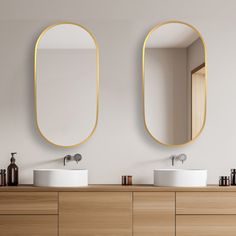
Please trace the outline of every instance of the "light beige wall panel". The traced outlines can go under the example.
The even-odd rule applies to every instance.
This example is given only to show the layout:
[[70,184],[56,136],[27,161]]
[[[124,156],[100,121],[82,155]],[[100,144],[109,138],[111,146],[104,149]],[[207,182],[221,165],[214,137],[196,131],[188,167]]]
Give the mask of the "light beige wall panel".
[[[218,183],[218,175],[229,175],[229,169],[235,167],[236,111],[232,104],[236,99],[235,89],[236,85],[235,55],[236,47],[235,12],[236,0],[227,0],[227,4],[222,0],[209,1],[181,0],[175,1],[147,0],[98,0],[49,0],[34,1],[26,0],[14,0],[10,1],[1,1],[0,14],[0,114],[0,141],[1,145],[0,154],[0,163],[3,168],[9,164],[10,152],[18,151],[17,163],[20,167],[20,183],[32,183],[32,170],[36,168],[62,168],[62,156],[79,152],[85,157],[79,167],[89,169],[89,183],[120,183],[120,176],[127,173],[133,174],[135,183],[153,183],[153,176],[152,169],[157,168],[170,168],[170,163],[167,157],[175,153],[184,152],[189,156],[188,161],[184,164],[184,168],[206,168],[209,172],[208,183]],[[208,110],[206,127],[195,143],[180,149],[176,148],[168,149],[159,145],[148,135],[143,126],[141,91],[141,60],[142,46],[146,35],[153,26],[170,18],[187,22],[195,26],[202,34],[206,42],[208,54]],[[82,24],[89,28],[95,35],[100,46],[101,55],[100,60],[100,113],[98,127],[93,137],[85,144],[72,150],[58,149],[44,141],[38,133],[35,127],[34,116],[33,63],[34,45],[39,34],[45,27],[62,21],[70,21]],[[70,167],[78,167],[72,162]]]

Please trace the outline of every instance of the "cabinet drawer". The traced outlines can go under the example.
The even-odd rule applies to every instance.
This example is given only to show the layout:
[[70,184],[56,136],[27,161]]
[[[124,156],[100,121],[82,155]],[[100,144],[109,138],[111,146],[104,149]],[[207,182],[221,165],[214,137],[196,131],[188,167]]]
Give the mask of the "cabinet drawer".
[[133,195],[133,236],[156,236],[158,235],[163,236],[175,236],[175,193],[167,192],[134,192]]
[[234,215],[177,215],[176,218],[176,236],[235,236],[236,234],[236,216]]
[[176,195],[176,214],[236,214],[236,192],[177,192]]
[[1,192],[0,195],[0,214],[58,214],[58,195],[57,193],[49,192],[48,193],[44,192]]
[[58,216],[56,215],[1,215],[0,218],[0,235],[3,236],[57,236],[58,234]]
[[60,209],[59,210],[59,235],[62,236],[132,236],[132,193],[128,192],[64,192],[59,194]]

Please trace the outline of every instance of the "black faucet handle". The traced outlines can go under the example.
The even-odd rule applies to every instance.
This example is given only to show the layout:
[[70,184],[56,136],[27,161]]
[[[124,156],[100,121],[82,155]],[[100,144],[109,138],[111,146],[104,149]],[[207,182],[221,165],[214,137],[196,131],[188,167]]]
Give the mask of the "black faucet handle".
[[82,156],[82,155],[78,153],[74,155],[74,159],[77,163],[77,165],[80,160],[81,162]]
[[73,156],[69,155],[66,155],[64,158],[64,166],[65,166],[67,161],[70,161],[75,160],[78,165],[78,162],[82,159],[82,155],[78,153]]

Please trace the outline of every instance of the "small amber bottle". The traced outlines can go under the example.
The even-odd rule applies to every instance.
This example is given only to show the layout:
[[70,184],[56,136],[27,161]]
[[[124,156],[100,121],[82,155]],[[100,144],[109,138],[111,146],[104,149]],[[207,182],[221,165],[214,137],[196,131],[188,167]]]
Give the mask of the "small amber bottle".
[[6,170],[5,169],[1,169],[0,172],[0,186],[6,186]]
[[15,163],[15,160],[14,155],[18,153],[15,152],[10,154],[12,155],[12,156],[10,160],[11,161],[10,165],[9,165],[7,170],[8,180],[8,185],[11,186],[17,186],[18,184],[18,167]]

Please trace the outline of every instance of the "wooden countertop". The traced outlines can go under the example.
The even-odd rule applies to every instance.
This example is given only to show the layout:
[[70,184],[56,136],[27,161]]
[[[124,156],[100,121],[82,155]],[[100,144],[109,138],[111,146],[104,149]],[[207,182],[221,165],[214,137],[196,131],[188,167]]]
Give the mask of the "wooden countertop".
[[236,186],[222,187],[220,187],[216,185],[209,185],[206,187],[159,187],[152,185],[134,185],[130,186],[114,185],[115,184],[111,185],[105,184],[107,185],[90,185],[86,187],[36,187],[32,185],[26,185],[12,186],[0,187],[0,192],[216,192],[220,191],[225,192],[236,192]]

